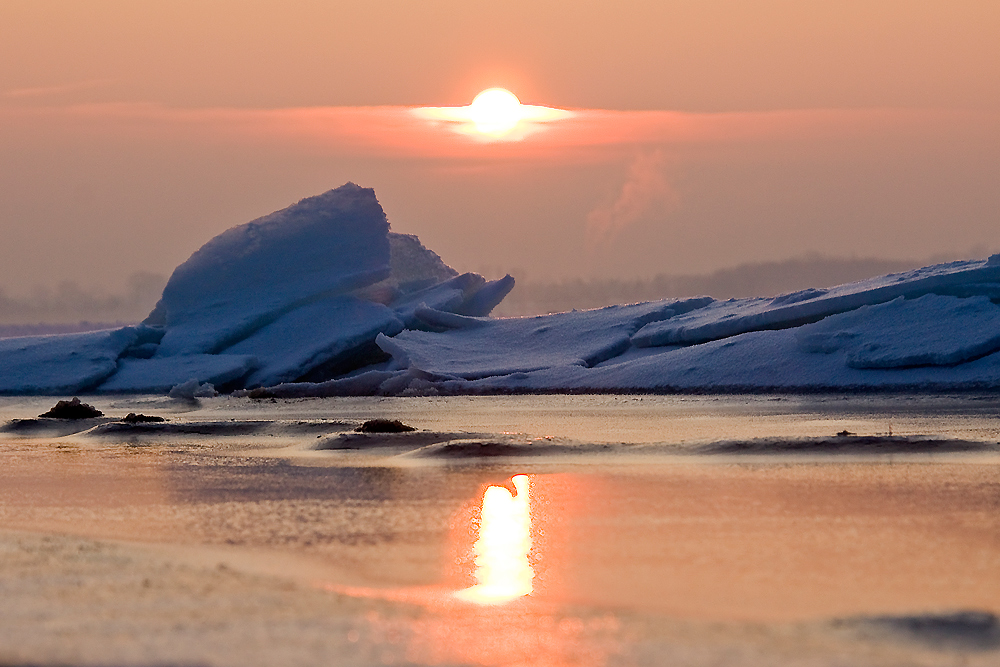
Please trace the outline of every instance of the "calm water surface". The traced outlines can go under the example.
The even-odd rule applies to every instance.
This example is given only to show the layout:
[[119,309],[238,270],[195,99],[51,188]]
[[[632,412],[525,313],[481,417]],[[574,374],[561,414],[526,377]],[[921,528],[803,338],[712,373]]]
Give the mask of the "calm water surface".
[[[691,623],[809,623],[841,618],[979,610],[1000,613],[1000,463],[995,457],[797,461],[703,459],[488,461],[403,465],[377,455],[348,462],[333,451],[297,456],[298,443],[243,439],[238,450],[221,440],[178,439],[139,446],[88,443],[77,436],[45,440],[4,439],[0,526],[226,550],[263,571],[292,573],[313,585],[346,594],[415,603],[428,613],[401,626],[373,617],[361,641],[382,642],[386,632],[406,637],[408,659],[419,664],[602,664],[638,645],[621,629],[643,618]],[[1000,440],[1000,400],[994,396],[762,397],[543,396],[302,400],[271,403],[222,398],[191,406],[145,397],[94,398],[93,403],[110,415],[138,410],[175,420],[342,420],[353,423],[376,417],[394,418],[425,430],[516,433],[610,443],[690,443],[772,436],[829,436],[845,429],[860,434],[934,435],[995,442]],[[50,406],[52,399],[2,399],[0,413],[5,418],[33,416]]]

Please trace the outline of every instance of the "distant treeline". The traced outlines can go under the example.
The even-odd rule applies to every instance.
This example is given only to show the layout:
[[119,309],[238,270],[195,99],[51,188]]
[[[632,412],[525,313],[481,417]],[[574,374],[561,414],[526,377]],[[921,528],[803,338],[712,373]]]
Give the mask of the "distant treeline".
[[561,282],[541,282],[521,281],[494,312],[494,316],[512,316],[540,314],[670,298],[706,295],[721,299],[754,296],[771,296],[807,288],[832,286],[890,273],[918,268],[931,262],[872,259],[841,259],[815,255],[776,262],[749,263],[703,275],[660,275],[647,280],[580,279]]
[[0,337],[93,330],[122,323],[132,323],[140,321],[146,317],[155,305],[161,294],[166,281],[163,276],[149,273],[138,273],[129,277],[124,294],[109,294],[82,288],[74,282],[63,282],[54,289],[38,289],[28,296],[10,296],[0,287]]

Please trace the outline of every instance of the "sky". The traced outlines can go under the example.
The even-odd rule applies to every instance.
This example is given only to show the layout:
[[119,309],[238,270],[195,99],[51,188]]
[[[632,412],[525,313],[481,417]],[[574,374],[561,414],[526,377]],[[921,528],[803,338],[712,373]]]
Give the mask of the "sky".
[[[541,280],[705,273],[736,265],[810,255],[899,259],[978,256],[1000,251],[1000,4],[993,0],[840,0],[836,2],[680,0],[540,2],[213,0],[0,0],[0,290],[16,295],[66,282],[120,292],[139,271],[165,275],[218,232],[350,181],[374,188],[395,231],[416,234],[455,268]],[[525,103],[571,111],[564,119],[527,126],[513,138],[493,139],[464,134],[457,123],[428,120],[413,108],[467,106],[480,90],[504,86]]]

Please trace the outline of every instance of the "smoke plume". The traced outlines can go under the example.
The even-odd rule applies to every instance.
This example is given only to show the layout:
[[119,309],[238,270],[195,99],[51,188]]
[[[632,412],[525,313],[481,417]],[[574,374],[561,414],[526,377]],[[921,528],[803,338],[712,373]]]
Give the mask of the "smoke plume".
[[592,211],[587,215],[586,240],[588,249],[594,251],[611,241],[627,227],[641,218],[654,207],[658,207],[665,213],[678,206],[680,200],[679,195],[669,182],[665,174],[666,160],[662,149],[638,154],[629,167],[627,178],[615,200]]

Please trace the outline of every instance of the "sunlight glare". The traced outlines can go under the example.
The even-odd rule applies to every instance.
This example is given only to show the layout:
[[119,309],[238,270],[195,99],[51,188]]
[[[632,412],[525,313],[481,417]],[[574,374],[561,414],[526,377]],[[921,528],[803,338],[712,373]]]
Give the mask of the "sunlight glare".
[[426,107],[414,109],[415,114],[426,119],[456,123],[455,129],[461,133],[489,140],[517,140],[522,138],[539,124],[569,117],[573,114],[569,111],[547,107],[521,104],[518,98],[511,92],[502,88],[492,88],[483,91],[476,96],[470,105],[462,107]]
[[506,133],[515,127],[520,120],[521,103],[513,93],[501,88],[492,88],[479,93],[474,99],[469,108],[470,116],[478,131],[485,134],[501,135]]
[[478,539],[474,546],[477,584],[454,594],[461,599],[482,604],[493,604],[506,602],[531,593],[534,572],[527,557],[531,549],[529,479],[527,475],[516,475],[511,479],[517,493],[513,496],[507,488],[498,486],[489,486],[484,493]]

